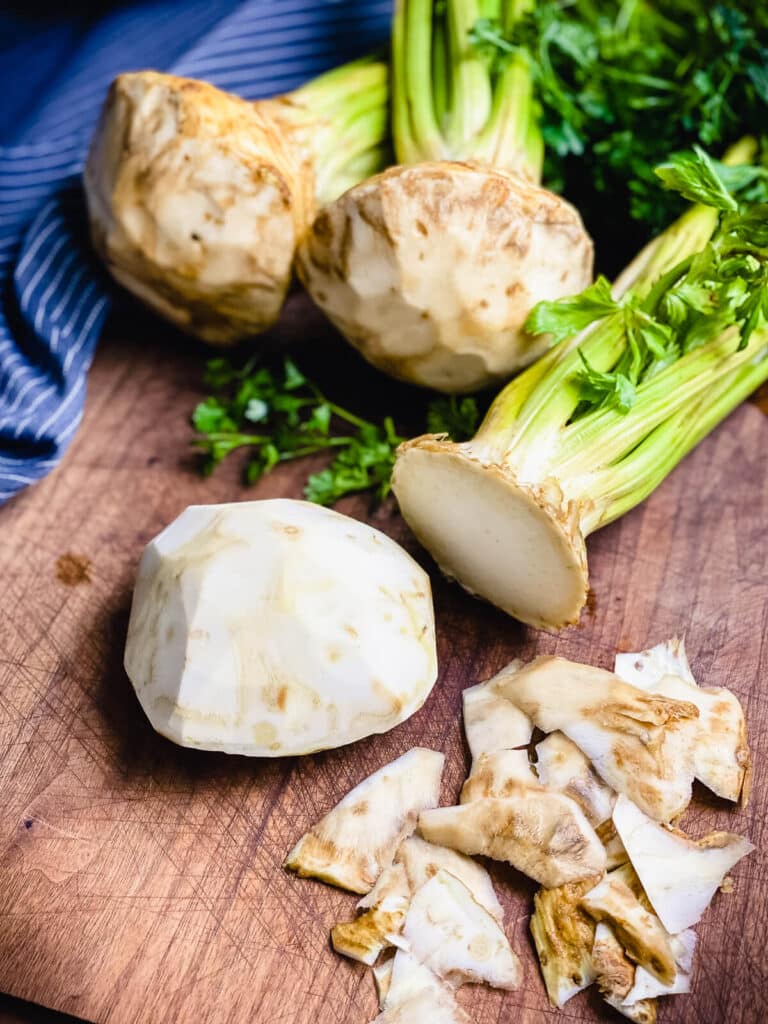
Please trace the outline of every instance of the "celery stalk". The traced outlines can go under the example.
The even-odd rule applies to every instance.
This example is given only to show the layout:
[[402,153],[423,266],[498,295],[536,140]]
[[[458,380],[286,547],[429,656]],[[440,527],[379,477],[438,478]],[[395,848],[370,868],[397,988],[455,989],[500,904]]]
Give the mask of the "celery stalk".
[[[406,443],[399,451],[392,486],[407,522],[447,574],[516,617],[540,627],[558,627],[576,621],[586,599],[588,584],[585,537],[642,502],[697,443],[768,377],[768,236],[762,226],[767,207],[739,207],[715,187],[702,194],[712,206],[696,205],[642,252],[607,295],[596,286],[570,302],[566,313],[550,302],[550,329],[587,309],[587,327],[564,339],[500,392],[473,440],[459,445],[428,435]],[[755,150],[753,140],[743,140],[727,156],[733,166],[749,159]],[[705,153],[691,180],[711,185]],[[623,373],[632,398],[610,391]]]
[[509,27],[531,6],[531,0],[447,0],[443,5],[430,0],[398,0],[392,34],[393,94],[393,132],[396,155],[401,164],[443,159],[476,160],[523,173],[532,180],[540,181],[543,152],[528,60],[520,53],[497,69],[471,42],[471,31],[479,20],[489,18]]

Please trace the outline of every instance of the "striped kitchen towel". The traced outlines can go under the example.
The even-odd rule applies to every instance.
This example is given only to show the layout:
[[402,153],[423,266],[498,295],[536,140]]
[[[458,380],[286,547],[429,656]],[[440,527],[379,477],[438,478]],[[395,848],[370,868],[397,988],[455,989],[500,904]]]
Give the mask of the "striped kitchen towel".
[[80,175],[91,132],[110,81],[118,72],[150,67],[207,80],[250,99],[287,91],[330,67],[371,50],[388,37],[391,0],[155,0],[104,7],[103,14],[83,13],[50,16],[51,5],[29,4],[0,12],[0,231],[0,504],[58,464],[82,417],[88,368],[113,296],[113,286],[95,260],[88,242]]

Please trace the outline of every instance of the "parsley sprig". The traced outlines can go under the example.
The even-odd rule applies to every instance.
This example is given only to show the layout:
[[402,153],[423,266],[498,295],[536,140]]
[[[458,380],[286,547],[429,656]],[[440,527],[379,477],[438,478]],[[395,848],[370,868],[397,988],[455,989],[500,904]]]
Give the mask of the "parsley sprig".
[[[192,423],[198,435],[193,443],[203,456],[203,470],[209,474],[233,451],[245,448],[249,452],[245,473],[247,483],[254,483],[280,463],[320,453],[331,453],[332,459],[325,468],[308,476],[304,489],[306,499],[327,506],[352,493],[371,490],[377,500],[383,500],[389,492],[396,448],[405,439],[398,433],[392,417],[386,416],[379,422],[368,421],[333,401],[287,357],[276,369],[254,360],[239,368],[223,357],[208,361],[203,382],[215,392],[200,402],[192,413]],[[459,399],[454,396],[432,400],[427,411],[428,429],[463,441],[472,436],[480,418],[476,398],[469,396]]]
[[699,252],[687,256],[659,277],[649,289],[630,289],[622,298],[614,298],[608,281],[603,276],[577,296],[537,304],[525,325],[534,334],[550,333],[555,344],[576,336],[595,323],[620,324],[624,343],[613,367],[596,369],[581,349],[581,401],[574,418],[603,405],[627,413],[634,404],[639,386],[679,359],[732,328],[737,336],[736,351],[744,350],[756,329],[768,320],[768,203],[740,203],[738,195],[753,187],[765,172],[761,167],[724,167],[697,147],[691,152],[675,156],[656,170],[663,186],[719,212],[719,223],[709,242]]
[[[545,179],[576,202],[601,249],[632,250],[646,232],[633,235],[623,211],[655,234],[682,210],[678,194],[659,195],[652,169],[669,154],[699,144],[717,152],[742,134],[762,132],[768,113],[768,5],[750,0],[725,0],[705,5],[698,0],[656,0],[652,3],[622,0],[539,0],[507,35],[493,18],[476,22],[470,39],[491,62],[502,63],[518,52],[528,55],[541,112],[542,130],[548,154]],[[606,204],[614,209],[611,218],[605,219]]]

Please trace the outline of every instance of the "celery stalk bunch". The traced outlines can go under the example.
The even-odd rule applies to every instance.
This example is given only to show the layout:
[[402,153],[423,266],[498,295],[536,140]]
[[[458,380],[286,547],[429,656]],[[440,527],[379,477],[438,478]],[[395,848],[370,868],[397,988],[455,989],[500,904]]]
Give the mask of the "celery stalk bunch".
[[84,179],[92,237],[95,247],[118,282],[183,330],[215,344],[229,344],[264,330],[277,320],[290,283],[296,247],[319,207],[389,163],[388,67],[382,60],[366,58],[330,71],[286,96],[250,103],[203,82],[149,71],[123,74],[113,82],[90,148]]
[[592,278],[592,245],[577,211],[560,197],[540,187],[543,147],[528,60],[522,52],[501,64],[490,60],[472,43],[472,30],[478,19],[491,17],[510,27],[529,5],[529,0],[398,0],[392,29],[392,107],[394,148],[400,164],[355,186],[321,212],[299,249],[298,272],[316,303],[369,362],[393,376],[445,392],[465,392],[500,381],[541,354],[547,344],[522,328],[527,315],[536,301],[556,298],[582,289]]
[[577,621],[589,590],[585,537],[624,514],[649,495],[683,457],[768,376],[768,204],[738,201],[734,193],[765,188],[766,171],[743,163],[755,149],[746,139],[719,165],[702,151],[677,157],[657,171],[665,185],[698,204],[643,251],[612,288],[603,277],[575,297],[539,304],[530,315],[527,328],[554,341],[552,349],[502,390],[472,441],[457,445],[436,434],[418,437],[399,448],[392,486],[406,520],[445,573],[520,620],[541,627],[558,627]]

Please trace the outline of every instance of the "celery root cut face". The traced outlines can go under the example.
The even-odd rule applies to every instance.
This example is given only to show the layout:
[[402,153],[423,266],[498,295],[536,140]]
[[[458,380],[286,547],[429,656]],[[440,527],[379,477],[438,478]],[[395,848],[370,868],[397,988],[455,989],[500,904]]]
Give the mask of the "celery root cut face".
[[580,290],[592,280],[592,244],[575,209],[563,199],[500,167],[443,161],[391,168],[355,187],[321,211],[299,249],[299,274],[316,303],[370,364],[397,378],[448,393],[471,391],[508,378],[511,373],[534,360],[548,348],[548,339],[531,337],[522,327],[531,309],[539,300],[559,298]]
[[596,772],[614,790],[627,795],[657,820],[668,821],[682,813],[690,802],[693,776],[693,753],[698,715],[694,704],[652,695],[626,683],[605,670],[555,657],[538,657],[525,668],[496,685],[500,694],[513,702],[545,732],[560,730],[591,760]]
[[298,842],[286,859],[284,866],[302,876],[314,877],[353,892],[364,894],[371,890],[384,869],[391,864],[396,850],[403,839],[414,831],[420,810],[437,806],[444,758],[442,754],[422,748],[415,748],[367,778],[350,792]]
[[522,484],[503,465],[467,444],[453,444],[430,434],[405,443],[399,450],[391,484],[406,522],[446,576],[457,580],[468,592],[482,597],[517,619],[542,628],[576,622],[588,590],[586,552],[578,521],[563,504],[555,482],[550,489]]
[[[526,746],[531,739],[533,726],[529,718],[510,702],[499,695],[494,688],[499,678],[495,677],[481,684],[465,689],[462,694],[464,730],[472,758],[477,760],[481,755],[512,748]],[[503,672],[505,677],[523,667],[523,662],[515,661],[506,666]]]
[[440,978],[454,986],[484,982],[494,987],[505,989],[518,988],[521,978],[520,964],[498,922],[475,900],[467,887],[447,871],[441,869],[413,895],[400,940],[410,954],[427,966]]
[[740,859],[754,850],[754,846],[743,837],[724,832],[713,832],[699,840],[694,840],[679,832],[666,829],[650,819],[628,799],[619,796],[613,814],[613,819],[634,869],[653,908],[669,933],[676,934],[684,931],[699,921],[726,874]]
[[751,769],[745,717],[742,706],[735,694],[723,687],[699,687],[690,670],[682,641],[676,638],[643,652],[618,654],[616,658],[615,673],[628,682],[649,692],[695,704],[700,712],[694,755],[695,777],[718,796],[746,805],[748,799]]
[[581,897],[593,887],[594,878],[550,889],[541,889],[534,895],[534,908],[530,925],[550,1003],[559,1008],[580,991],[592,984],[596,977],[592,959],[592,951],[595,934],[595,921],[580,908]]
[[536,786],[508,782],[506,798],[482,797],[457,806],[424,811],[419,818],[419,832],[429,841],[450,847],[470,855],[482,855],[507,862],[548,888],[600,875],[604,872],[606,861],[604,848],[578,806],[568,798]]
[[311,503],[281,499],[189,508],[147,546],[140,563],[125,649],[125,666],[141,705],[156,730],[181,745],[255,756],[301,754],[337,746],[392,728],[420,708],[430,691],[437,673],[432,603],[428,575],[390,538],[362,523]]
[[249,103],[203,82],[149,71],[122,74],[113,82],[92,142],[85,172],[85,188],[93,242],[113,276],[132,293],[185,331],[214,344],[229,344],[268,328],[277,319],[291,279],[296,246],[319,203],[335,197],[355,181],[384,166],[388,94],[386,65],[365,59],[335,70],[281,99]]

